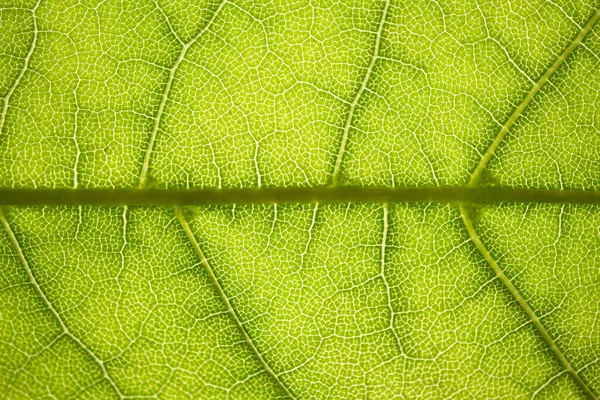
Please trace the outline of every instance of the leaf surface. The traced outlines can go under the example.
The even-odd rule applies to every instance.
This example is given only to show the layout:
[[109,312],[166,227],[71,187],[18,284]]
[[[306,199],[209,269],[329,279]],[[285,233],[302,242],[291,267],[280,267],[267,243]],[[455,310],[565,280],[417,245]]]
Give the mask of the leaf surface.
[[324,1],[94,1],[0,1],[0,204],[0,272],[0,398],[47,398],[250,398],[597,399],[600,394],[600,55],[599,1]]

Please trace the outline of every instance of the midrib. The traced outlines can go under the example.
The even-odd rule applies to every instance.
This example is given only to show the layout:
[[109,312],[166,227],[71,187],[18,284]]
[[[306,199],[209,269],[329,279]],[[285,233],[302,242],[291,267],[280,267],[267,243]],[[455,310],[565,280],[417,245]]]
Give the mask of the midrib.
[[[59,325],[61,330],[60,336],[64,335],[71,339],[75,344],[91,357],[93,361],[100,369],[104,378],[120,399],[125,398],[120,389],[108,372],[105,364],[85,343],[72,333],[58,312],[49,300],[37,280],[7,219],[4,210],[0,209],[0,223],[18,257],[21,266],[25,269],[29,282],[45,306],[55,319]],[[28,68],[33,53],[35,49],[38,37],[38,26],[36,12],[42,0],[38,0],[32,11],[33,29],[33,36],[32,43],[25,58],[23,67],[16,79],[3,100],[2,110],[0,114],[0,135],[3,130],[9,106],[10,99],[23,77]]]
[[[463,221],[470,238],[481,255],[486,261],[495,274],[522,309],[539,333],[542,339],[551,350],[558,362],[572,378],[587,397],[597,400],[598,398],[583,380],[554,340],[530,305],[493,257],[481,240],[475,228],[469,208],[466,204],[460,204],[460,210]],[[532,87],[501,128],[491,144],[485,152],[470,178],[469,187],[475,189],[479,185],[482,174],[496,150],[510,129],[522,114],[536,94],[540,91],[543,86],[580,44],[595,24],[600,18],[600,10],[597,10],[573,40]],[[599,196],[596,195],[596,203]]]
[[40,189],[26,188],[22,189],[0,188],[0,206],[78,206],[83,205],[106,206],[175,206],[198,205],[239,204],[288,204],[311,203],[412,203],[420,202],[431,203],[484,204],[513,203],[596,204],[600,204],[600,191],[592,191],[487,187],[363,187],[341,186],[323,186],[319,187],[267,187],[219,189],[215,188],[197,189],[93,189],[77,188]]
[[[180,207],[187,204],[213,204],[335,202],[410,202],[473,203],[514,202],[546,203],[600,204],[600,191],[581,191],[477,187],[482,173],[502,140],[536,94],[581,42],[600,18],[600,10],[596,12],[566,49],[534,85],[503,126],[480,161],[470,179],[470,187],[398,188],[364,187],[273,188],[174,190],[145,189],[150,160],[160,123],[176,72],[191,45],[208,29],[227,0],[223,0],[207,24],[194,38],[184,45],[180,54],[170,72],[155,119],[142,166],[139,189],[0,189],[0,205],[175,205],[176,214],[187,236],[223,300],[236,325],[268,374],[274,378],[289,397],[293,396],[262,357],[246,332],[201,250]],[[566,370],[591,399],[598,399],[578,375],[543,326],[531,308],[503,272],[478,237],[467,209],[461,205],[461,210],[467,231],[478,249],[523,309]],[[345,125],[333,175],[333,182],[337,183],[349,130],[351,126],[354,110],[366,86],[375,63],[389,1],[387,0],[377,33],[374,56],[353,102]],[[34,286],[57,319],[65,332],[93,357],[93,353],[67,331],[58,314],[39,289],[25,259],[21,257]],[[0,221],[20,255],[21,251],[4,215],[0,213]],[[7,100],[0,119],[0,126],[3,125],[7,106]],[[108,380],[111,381],[101,361],[97,360]],[[27,63],[31,54],[27,54]]]

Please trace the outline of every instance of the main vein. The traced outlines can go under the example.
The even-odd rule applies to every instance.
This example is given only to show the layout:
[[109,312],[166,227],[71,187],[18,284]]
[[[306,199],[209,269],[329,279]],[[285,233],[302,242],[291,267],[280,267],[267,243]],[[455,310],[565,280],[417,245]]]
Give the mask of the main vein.
[[[467,206],[461,203],[460,210],[463,221],[471,240],[492,269],[495,274],[504,285],[523,310],[553,353],[558,361],[586,395],[591,399],[597,400],[598,398],[579,375],[544,326],[535,312],[501,268],[480,239],[475,229],[471,215]],[[533,86],[502,127],[492,143],[484,154],[470,178],[469,186],[475,189],[478,185],[482,174],[491,158],[509,130],[543,86],[579,45],[600,18],[600,10],[597,10],[565,50],[559,56],[550,67]]]
[[349,133],[357,105],[362,95],[366,88],[379,54],[381,38],[388,10],[390,4],[390,0],[386,0],[382,13],[375,39],[373,55],[364,77],[358,90],[351,104],[344,128],[340,146],[336,159],[332,178],[332,182],[334,185],[338,184],[341,165],[345,150]]
[[[48,309],[57,321],[62,331],[62,334],[67,336],[89,355],[100,368],[104,378],[113,389],[119,398],[123,399],[124,397],[116,383],[109,374],[103,361],[87,346],[76,336],[69,330],[62,318],[42,290],[33,273],[17,239],[9,224],[3,211],[0,208],[0,222],[12,245],[16,252],[21,264],[26,271],[29,280],[35,291]],[[31,58],[37,43],[38,33],[38,27],[36,11],[42,0],[38,1],[32,10],[33,30],[33,36],[32,43],[24,60],[23,67],[12,86],[10,88],[3,100],[2,110],[0,116],[0,135],[4,126],[11,98],[22,79],[29,66]]]
[[60,315],[49,300],[41,288],[35,277],[27,260],[24,255],[20,245],[5,216],[2,210],[0,210],[0,222],[12,245],[16,252],[20,262],[26,272],[30,282],[36,292],[44,304],[57,321],[62,331],[62,334],[67,336],[89,355],[100,368],[104,377],[115,392],[122,400],[125,396],[121,392],[115,382],[109,374],[103,361],[87,346],[76,336],[70,331]]
[[366,203],[380,203],[417,202],[486,204],[487,203],[547,203],[570,204],[593,204],[600,205],[600,191],[529,189],[490,187],[366,187],[340,186],[322,186],[320,187],[288,187],[177,189],[78,189],[67,188],[47,189],[26,188],[22,189],[0,188],[0,206],[37,206],[41,205],[68,206],[90,205],[105,206],[171,206],[228,204],[343,203],[359,202]]

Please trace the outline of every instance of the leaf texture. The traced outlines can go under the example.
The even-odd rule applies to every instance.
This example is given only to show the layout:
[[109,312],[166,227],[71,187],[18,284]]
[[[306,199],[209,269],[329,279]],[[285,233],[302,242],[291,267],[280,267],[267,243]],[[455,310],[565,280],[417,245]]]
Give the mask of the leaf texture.
[[600,394],[600,35],[599,1],[328,1],[164,0],[122,1],[0,0],[0,223],[0,397],[8,399],[123,399],[127,398],[320,399],[597,399]]

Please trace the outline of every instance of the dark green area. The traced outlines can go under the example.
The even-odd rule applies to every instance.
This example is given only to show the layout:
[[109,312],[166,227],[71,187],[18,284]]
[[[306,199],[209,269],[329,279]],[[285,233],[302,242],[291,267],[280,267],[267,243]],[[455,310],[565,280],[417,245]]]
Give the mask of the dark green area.
[[220,189],[193,189],[189,190],[171,189],[0,189],[0,205],[8,206],[51,205],[144,205],[148,206],[169,205],[244,204],[299,203],[330,202],[334,203],[359,202],[382,203],[391,202],[475,203],[555,203],[600,204],[600,192],[594,191],[523,189],[505,188],[473,187],[438,187],[434,188],[418,187],[398,187],[394,188],[374,187],[334,187],[287,187]]

